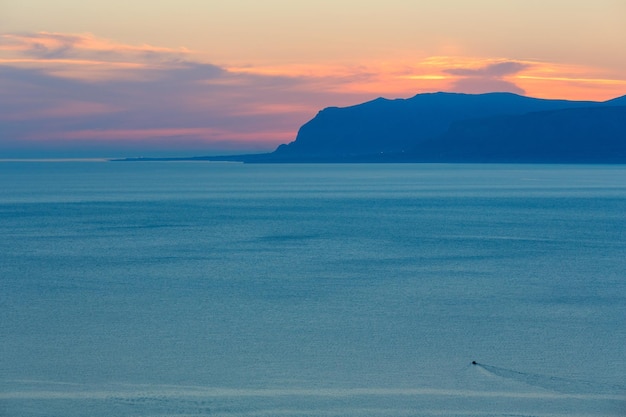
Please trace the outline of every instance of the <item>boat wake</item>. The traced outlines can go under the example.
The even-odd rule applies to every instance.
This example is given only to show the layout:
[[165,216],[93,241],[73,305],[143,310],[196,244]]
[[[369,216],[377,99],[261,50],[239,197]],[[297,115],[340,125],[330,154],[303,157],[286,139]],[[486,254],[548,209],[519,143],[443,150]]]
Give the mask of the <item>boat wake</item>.
[[579,395],[591,394],[600,395],[626,395],[626,386],[606,384],[596,382],[546,375],[530,373],[489,365],[472,361],[472,365],[477,367],[492,375],[514,381],[560,393]]

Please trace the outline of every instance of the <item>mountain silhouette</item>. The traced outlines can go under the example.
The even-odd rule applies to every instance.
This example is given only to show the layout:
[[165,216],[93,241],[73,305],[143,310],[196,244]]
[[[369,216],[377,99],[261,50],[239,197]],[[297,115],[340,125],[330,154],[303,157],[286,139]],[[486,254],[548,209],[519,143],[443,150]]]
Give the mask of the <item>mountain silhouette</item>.
[[445,93],[420,94],[408,99],[389,100],[382,98],[354,106],[343,108],[331,107],[323,110],[301,127],[295,141],[278,147],[272,154],[252,155],[239,160],[249,162],[523,162],[568,163],[626,163],[626,96],[603,102],[536,99],[509,93],[467,94]]
[[343,108],[328,108],[319,112],[316,117],[301,127],[295,141],[281,146],[273,153],[274,157],[307,158],[352,158],[360,156],[415,152],[418,144],[444,135],[454,122],[503,115],[517,115],[533,112],[568,108],[592,106],[597,103],[556,100],[545,100],[525,97],[509,93],[493,93],[476,95],[448,93],[433,93],[431,94],[420,94],[408,99],[389,100],[381,98],[355,106]]
[[444,135],[416,146],[410,153],[415,160],[430,161],[461,162],[534,162],[557,163],[626,163],[626,106],[607,106],[575,108],[536,112],[512,116],[498,116],[489,118],[463,121],[453,123]]
[[257,163],[328,162],[471,162],[612,163],[626,163],[626,95],[605,102],[538,99],[508,93],[466,94],[440,93],[417,94],[413,98],[388,100],[381,98],[346,108],[330,107],[322,110],[312,119],[301,127],[294,142],[279,146],[274,152],[263,154],[189,158],[200,160],[221,160]]

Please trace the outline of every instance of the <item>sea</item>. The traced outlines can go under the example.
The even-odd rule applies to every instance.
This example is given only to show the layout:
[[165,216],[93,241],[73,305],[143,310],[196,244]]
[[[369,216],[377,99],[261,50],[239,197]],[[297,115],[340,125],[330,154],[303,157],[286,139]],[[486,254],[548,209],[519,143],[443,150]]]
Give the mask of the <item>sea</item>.
[[6,417],[339,416],[609,417],[626,415],[626,165],[256,164],[205,162],[0,161],[0,416]]

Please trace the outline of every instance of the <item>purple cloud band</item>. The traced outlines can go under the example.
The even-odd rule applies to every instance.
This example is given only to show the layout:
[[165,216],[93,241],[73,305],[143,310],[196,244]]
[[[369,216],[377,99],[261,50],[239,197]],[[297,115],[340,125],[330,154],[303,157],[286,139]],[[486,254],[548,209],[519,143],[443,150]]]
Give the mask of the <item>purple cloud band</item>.
[[460,68],[444,69],[442,72],[460,77],[459,79],[455,80],[452,86],[453,91],[473,93],[480,93],[492,91],[496,91],[511,92],[519,94],[525,94],[524,90],[513,82],[504,79],[505,77],[514,75],[531,67],[529,64],[512,61],[505,61],[484,66],[480,68]]

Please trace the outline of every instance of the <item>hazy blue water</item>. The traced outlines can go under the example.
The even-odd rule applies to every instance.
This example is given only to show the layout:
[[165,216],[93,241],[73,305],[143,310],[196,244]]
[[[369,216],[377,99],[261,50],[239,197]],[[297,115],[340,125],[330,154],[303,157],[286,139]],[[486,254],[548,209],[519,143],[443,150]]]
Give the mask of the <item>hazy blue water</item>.
[[626,414],[626,166],[342,165],[251,165],[206,163],[0,162],[0,416],[144,416],[209,415],[240,416],[385,416],[426,415],[606,416]]

